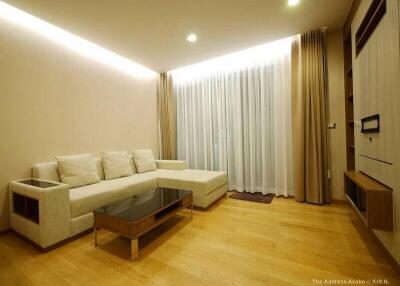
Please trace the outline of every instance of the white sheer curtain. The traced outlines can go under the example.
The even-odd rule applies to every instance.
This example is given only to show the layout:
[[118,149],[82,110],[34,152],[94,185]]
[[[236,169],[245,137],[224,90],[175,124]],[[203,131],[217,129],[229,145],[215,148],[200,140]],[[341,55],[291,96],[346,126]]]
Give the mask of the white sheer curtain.
[[290,66],[290,48],[285,52],[281,52],[275,57],[263,59],[254,64],[241,66],[233,70],[206,71],[199,74],[193,73],[192,77],[182,76],[185,72],[172,74],[177,106],[177,153],[178,159],[186,160],[190,168],[227,171],[230,190],[267,193],[286,196],[293,195],[293,173],[291,111]]

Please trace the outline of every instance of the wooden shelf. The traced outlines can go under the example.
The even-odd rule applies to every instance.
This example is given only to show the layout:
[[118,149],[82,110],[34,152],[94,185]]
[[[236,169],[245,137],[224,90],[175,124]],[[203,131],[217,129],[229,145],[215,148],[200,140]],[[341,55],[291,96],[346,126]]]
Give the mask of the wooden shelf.
[[345,193],[345,197],[350,206],[359,219],[363,222],[363,224],[367,226],[368,224],[367,219],[366,221],[366,216],[360,211],[354,203],[352,199],[346,194]]
[[391,231],[393,231],[393,205],[392,190],[379,182],[360,172],[354,171],[344,172],[345,188],[345,196],[350,206],[363,223],[369,228]]
[[14,213],[15,213],[37,224],[39,224],[39,203],[37,199],[31,198],[17,193],[13,193],[13,205]]
[[391,192],[392,190],[379,182],[364,174],[360,172],[354,171],[347,171],[349,172],[345,172],[346,177],[350,179],[350,180],[354,182],[363,189],[369,191],[380,191],[385,192],[389,191]]
[[356,33],[355,39],[356,41],[356,56],[358,56],[364,46],[383,17],[386,13],[386,0],[373,0],[369,8]]

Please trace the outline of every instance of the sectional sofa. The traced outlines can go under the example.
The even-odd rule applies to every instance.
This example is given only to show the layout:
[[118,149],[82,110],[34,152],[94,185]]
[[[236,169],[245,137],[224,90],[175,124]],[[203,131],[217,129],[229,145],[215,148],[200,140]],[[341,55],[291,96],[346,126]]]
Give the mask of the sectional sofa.
[[[160,187],[184,189],[193,191],[194,206],[199,208],[206,209],[214,202],[226,194],[227,190],[227,177],[225,172],[208,171],[187,169],[185,161],[165,160],[154,160],[154,170],[137,173],[137,167],[133,162],[131,171],[128,175],[114,179],[107,179],[104,170],[104,159],[95,157],[97,172],[100,179],[98,182],[76,187],[63,183],[60,175],[59,164],[55,162],[40,163],[33,166],[33,178],[54,184],[47,188],[43,188],[27,185],[20,181],[12,181],[9,186],[10,196],[10,224],[12,229],[30,240],[44,250],[48,249],[62,242],[79,235],[93,227],[93,210],[111,203]],[[33,222],[16,213],[14,209],[13,194],[18,194],[35,199],[39,202],[39,214],[38,223]]]

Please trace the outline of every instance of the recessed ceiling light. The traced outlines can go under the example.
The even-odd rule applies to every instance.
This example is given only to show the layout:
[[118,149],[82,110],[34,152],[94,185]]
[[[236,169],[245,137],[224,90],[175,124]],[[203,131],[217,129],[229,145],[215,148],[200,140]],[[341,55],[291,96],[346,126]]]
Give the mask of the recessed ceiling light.
[[191,35],[190,33],[187,37],[187,41],[191,42],[195,42],[197,41],[197,37],[196,34],[191,33]]
[[288,5],[291,6],[297,6],[295,5],[299,4],[300,0],[288,0]]

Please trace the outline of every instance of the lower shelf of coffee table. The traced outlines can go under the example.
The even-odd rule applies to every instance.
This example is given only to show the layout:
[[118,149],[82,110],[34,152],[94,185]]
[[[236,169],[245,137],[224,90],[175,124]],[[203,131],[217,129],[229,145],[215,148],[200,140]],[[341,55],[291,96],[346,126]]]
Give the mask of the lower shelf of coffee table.
[[124,236],[131,238],[136,238],[156,227],[170,218],[176,215],[180,211],[185,208],[192,206],[192,195],[186,198],[173,204],[146,216],[142,219],[137,221],[130,221],[116,217],[107,215],[99,214],[94,214],[94,228],[102,228],[118,234]]

